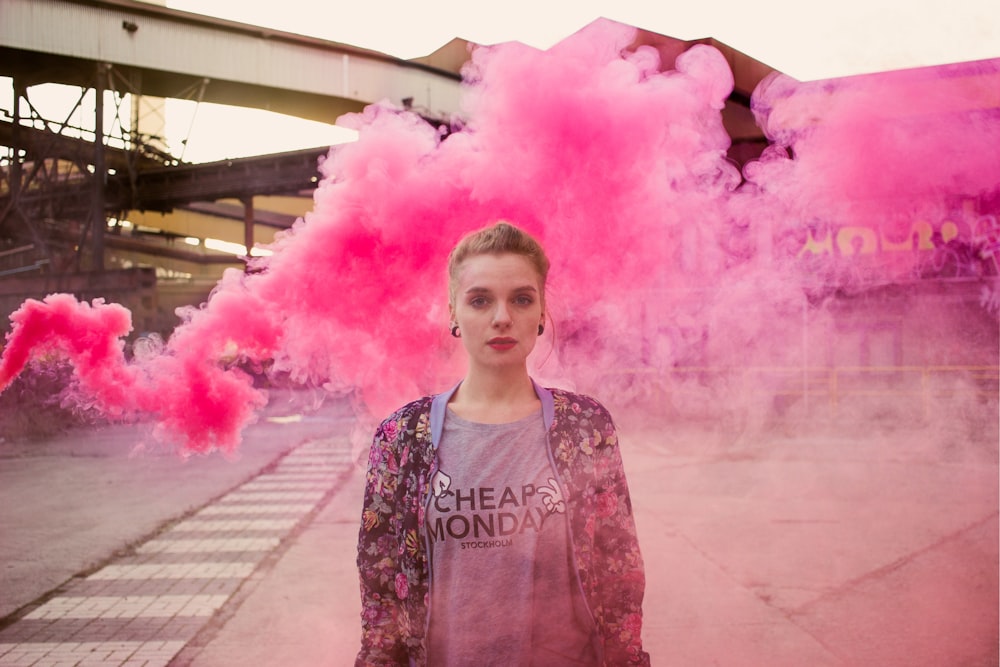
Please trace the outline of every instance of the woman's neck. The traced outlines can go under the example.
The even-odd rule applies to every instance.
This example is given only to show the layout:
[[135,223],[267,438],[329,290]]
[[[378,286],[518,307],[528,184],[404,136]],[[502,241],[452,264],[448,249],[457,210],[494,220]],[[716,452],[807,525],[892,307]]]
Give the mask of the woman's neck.
[[530,414],[539,408],[540,403],[526,369],[521,368],[516,372],[501,373],[476,371],[471,369],[449,402],[449,406],[459,417],[483,423],[503,423],[517,420]]

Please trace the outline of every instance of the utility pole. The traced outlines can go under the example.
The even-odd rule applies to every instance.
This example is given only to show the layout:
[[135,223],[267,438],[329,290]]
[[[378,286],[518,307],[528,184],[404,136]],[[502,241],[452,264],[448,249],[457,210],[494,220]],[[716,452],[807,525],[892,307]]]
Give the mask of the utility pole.
[[95,102],[94,179],[93,205],[91,221],[92,233],[92,271],[99,273],[104,271],[104,235],[107,222],[105,207],[105,190],[107,183],[107,171],[105,163],[104,114],[104,104],[105,80],[109,66],[105,63],[98,63],[96,71],[95,92],[96,98]]

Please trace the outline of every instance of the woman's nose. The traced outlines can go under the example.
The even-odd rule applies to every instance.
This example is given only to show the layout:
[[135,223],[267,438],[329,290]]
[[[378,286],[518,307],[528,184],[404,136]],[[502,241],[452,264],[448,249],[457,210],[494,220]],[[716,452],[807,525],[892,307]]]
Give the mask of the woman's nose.
[[511,321],[509,310],[505,303],[499,303],[494,312],[493,322],[495,326],[500,325],[509,324]]

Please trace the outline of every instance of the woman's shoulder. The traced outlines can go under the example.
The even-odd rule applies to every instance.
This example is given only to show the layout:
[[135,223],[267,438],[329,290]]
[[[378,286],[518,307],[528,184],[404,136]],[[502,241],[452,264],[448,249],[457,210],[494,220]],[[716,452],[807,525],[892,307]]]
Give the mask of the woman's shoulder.
[[551,389],[554,413],[550,436],[560,447],[568,447],[567,451],[582,452],[589,455],[599,450],[603,452],[616,448],[618,443],[616,426],[610,413],[600,401],[588,395],[560,389]]
[[426,413],[429,414],[433,396],[425,396],[411,401],[400,407],[387,416],[382,422],[383,425],[390,422],[405,422]]
[[430,438],[429,417],[432,397],[424,397],[405,404],[383,419],[375,431],[374,442],[390,447],[402,446],[414,438],[421,440]]
[[597,399],[589,395],[558,388],[546,388],[552,393],[554,406],[556,410],[569,410],[574,413],[579,414],[587,413],[594,416],[601,416],[611,420],[611,415],[607,408]]

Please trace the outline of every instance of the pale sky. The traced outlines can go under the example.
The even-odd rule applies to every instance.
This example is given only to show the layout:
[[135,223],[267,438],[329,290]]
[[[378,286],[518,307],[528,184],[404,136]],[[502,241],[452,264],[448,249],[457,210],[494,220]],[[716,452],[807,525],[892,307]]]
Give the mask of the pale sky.
[[167,0],[170,7],[347,43],[407,58],[425,55],[457,36],[482,45],[515,40],[545,49],[597,18],[604,17],[680,39],[715,38],[799,80],[828,78],[859,73],[1000,57],[1000,0],[828,0],[822,3],[805,0],[697,0],[684,4],[668,0],[513,0],[494,2],[443,0],[433,3],[393,0],[345,2],[341,0],[282,0],[278,2],[253,2],[246,0]]

